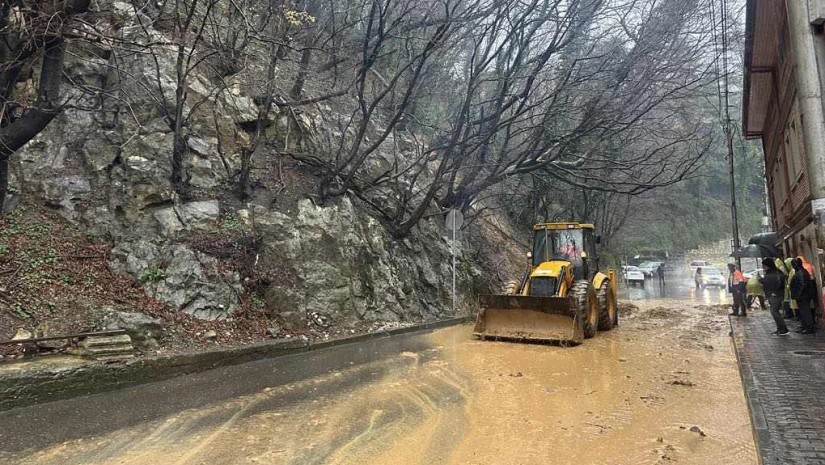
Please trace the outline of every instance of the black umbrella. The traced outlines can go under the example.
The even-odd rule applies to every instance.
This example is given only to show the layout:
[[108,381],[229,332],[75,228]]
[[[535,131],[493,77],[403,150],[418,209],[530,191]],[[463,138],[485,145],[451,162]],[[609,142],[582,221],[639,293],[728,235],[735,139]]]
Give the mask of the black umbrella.
[[733,252],[730,256],[736,258],[754,258],[775,257],[779,257],[779,253],[775,246],[756,244],[749,244]]
[[754,235],[749,238],[748,244],[762,245],[774,247],[778,245],[780,241],[778,236],[776,232],[768,232],[766,233],[759,233]]

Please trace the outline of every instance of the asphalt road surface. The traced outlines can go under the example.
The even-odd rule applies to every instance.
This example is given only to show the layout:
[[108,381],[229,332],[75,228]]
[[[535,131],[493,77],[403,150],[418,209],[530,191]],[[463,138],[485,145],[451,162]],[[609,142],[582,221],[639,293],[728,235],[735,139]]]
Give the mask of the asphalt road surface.
[[483,464],[487,465],[568,464],[756,464],[748,414],[730,342],[724,308],[684,298],[641,300],[636,308],[623,305],[621,326],[573,348],[474,340],[469,324],[424,334],[401,336],[247,364],[91,396],[0,412],[0,464],[190,464]]

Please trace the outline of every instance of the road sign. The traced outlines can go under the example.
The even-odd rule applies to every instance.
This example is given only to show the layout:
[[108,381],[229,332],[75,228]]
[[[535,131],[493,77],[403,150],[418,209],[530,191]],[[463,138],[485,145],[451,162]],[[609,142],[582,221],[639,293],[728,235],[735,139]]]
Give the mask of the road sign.
[[452,312],[455,316],[456,298],[456,232],[463,224],[464,220],[463,216],[459,210],[453,209],[447,213],[445,221],[445,227],[452,232],[451,250],[452,254]]
[[447,213],[445,221],[445,225],[446,229],[453,231],[460,229],[464,222],[464,218],[462,214],[459,210],[453,209]]

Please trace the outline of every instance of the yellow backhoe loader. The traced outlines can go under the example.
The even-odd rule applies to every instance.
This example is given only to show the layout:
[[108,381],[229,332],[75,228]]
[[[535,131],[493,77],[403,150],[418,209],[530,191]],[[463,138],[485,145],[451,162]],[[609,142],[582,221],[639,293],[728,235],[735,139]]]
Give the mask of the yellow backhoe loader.
[[599,262],[596,246],[601,239],[595,235],[593,224],[565,223],[544,223],[533,226],[533,250],[527,254],[531,262],[520,282],[514,282],[505,295],[480,295],[480,308],[473,331],[479,338],[537,341],[557,341],[563,343],[578,344],[595,335],[598,330],[609,330],[618,325],[616,289],[617,279],[613,270],[603,273],[599,271]]

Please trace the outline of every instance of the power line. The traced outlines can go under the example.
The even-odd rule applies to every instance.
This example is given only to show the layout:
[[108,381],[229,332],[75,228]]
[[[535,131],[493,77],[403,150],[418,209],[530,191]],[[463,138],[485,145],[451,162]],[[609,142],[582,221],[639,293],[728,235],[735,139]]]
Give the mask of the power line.
[[723,79],[724,87],[725,109],[725,115],[726,131],[731,131],[730,126],[731,124],[729,98],[729,78],[728,53],[728,19],[727,0],[720,0],[722,33],[721,35],[722,41]]
[[[732,248],[736,250],[742,247],[740,243],[735,181],[735,165],[733,145],[733,140],[735,131],[730,115],[730,97],[728,52],[729,54],[728,29],[729,29],[727,0],[719,0],[719,20],[716,19],[716,0],[711,0],[711,15],[715,57],[714,62],[717,75],[716,79],[719,117],[725,134],[727,149],[727,157],[730,180],[732,234],[733,234]],[[741,259],[737,258],[737,264],[741,266]],[[719,62],[720,55],[722,63],[720,71]],[[718,49],[721,37],[721,51]],[[720,29],[717,34],[717,26]]]
[[715,83],[717,88],[717,111],[721,123],[722,117],[722,98],[721,77],[719,64],[720,50],[719,40],[717,30],[716,8],[714,0],[711,0],[711,17],[712,25],[711,29],[714,48],[714,66],[716,73]]

